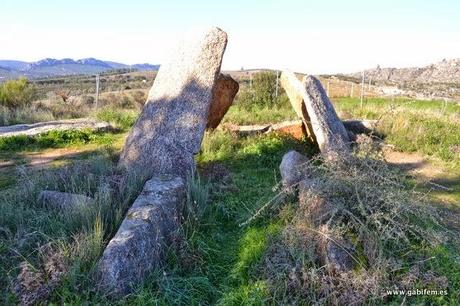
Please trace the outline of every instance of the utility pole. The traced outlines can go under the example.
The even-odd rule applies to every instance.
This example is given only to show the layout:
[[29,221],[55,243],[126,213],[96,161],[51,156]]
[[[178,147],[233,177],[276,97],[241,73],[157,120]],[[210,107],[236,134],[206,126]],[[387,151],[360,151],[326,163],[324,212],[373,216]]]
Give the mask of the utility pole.
[[95,106],[96,110],[98,108],[99,92],[99,86],[100,78],[99,74],[96,74],[96,91]]
[[365,74],[363,70],[362,75],[361,90],[361,95],[360,99],[361,109],[363,106],[363,102],[364,92],[364,88]]
[[280,71],[276,70],[276,91],[275,96],[278,97],[279,91],[279,72]]
[[353,98],[354,90],[354,84],[355,83],[351,82],[351,88],[350,97]]
[[370,91],[371,87],[371,84],[372,78],[370,75],[369,80],[368,90]]

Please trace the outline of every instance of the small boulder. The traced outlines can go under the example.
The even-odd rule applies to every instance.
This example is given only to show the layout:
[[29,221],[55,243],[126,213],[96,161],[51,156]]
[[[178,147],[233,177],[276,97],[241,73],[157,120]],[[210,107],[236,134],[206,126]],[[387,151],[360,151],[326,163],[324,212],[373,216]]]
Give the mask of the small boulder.
[[309,219],[313,225],[318,226],[322,225],[329,220],[334,211],[334,206],[325,197],[318,194],[312,191],[313,181],[311,180],[304,180],[299,183],[299,202],[300,208],[303,213],[306,216],[304,217]]
[[303,166],[310,160],[305,156],[296,151],[292,150],[283,156],[280,166],[280,171],[282,179],[282,184],[286,187],[290,187],[298,183],[305,178],[305,174],[303,170],[305,170]]
[[93,205],[95,202],[93,198],[85,196],[85,195],[54,191],[45,190],[39,193],[38,202],[45,206],[45,207],[63,210],[78,208]]
[[208,119],[206,127],[208,129],[214,129],[218,126],[232,104],[235,97],[239,89],[239,85],[230,75],[226,75],[221,73],[218,78],[216,84],[213,89],[212,99],[209,112]]
[[337,236],[330,232],[330,231],[326,225],[321,226],[319,231],[321,235],[318,239],[318,247],[319,257],[324,265],[328,265],[326,266],[334,272],[346,272],[352,270],[355,266],[355,262],[353,258],[353,254],[355,253],[354,247],[348,241]]

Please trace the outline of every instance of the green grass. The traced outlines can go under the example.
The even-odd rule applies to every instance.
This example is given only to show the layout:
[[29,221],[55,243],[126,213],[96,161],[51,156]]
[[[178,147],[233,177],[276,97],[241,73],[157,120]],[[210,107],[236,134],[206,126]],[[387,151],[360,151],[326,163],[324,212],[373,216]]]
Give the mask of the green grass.
[[88,144],[93,143],[101,145],[106,145],[112,143],[117,136],[117,134],[103,132],[99,132],[86,129],[82,130],[52,131],[34,136],[18,135],[19,136],[4,137],[0,138],[0,153],[7,153],[31,151],[53,148],[59,148],[63,147]]
[[[140,186],[131,186],[114,198],[110,198],[102,182],[106,176],[116,174],[114,161],[118,158],[112,150],[100,151],[97,157],[88,157],[88,161],[79,161],[67,169],[52,169],[38,173],[25,173],[18,178],[17,190],[0,190],[0,296],[0,304],[16,304],[17,300],[9,291],[9,285],[18,273],[18,264],[25,259],[38,268],[42,262],[37,246],[50,242],[68,258],[70,271],[62,283],[51,295],[50,303],[64,304],[209,305],[260,305],[274,303],[273,290],[267,280],[260,276],[259,269],[268,250],[278,238],[295,213],[289,205],[279,213],[278,207],[271,207],[247,226],[240,226],[277,193],[274,188],[280,181],[278,166],[284,153],[293,148],[309,155],[316,150],[310,144],[272,134],[238,138],[228,132],[217,130],[205,134],[200,153],[195,157],[199,166],[218,162],[231,172],[231,182],[206,182],[202,172],[202,179],[194,187],[194,197],[209,202],[205,209],[201,206],[194,208],[192,215],[199,218],[197,222],[183,229],[186,239],[178,251],[170,250],[165,266],[144,283],[134,294],[118,300],[111,300],[96,292],[91,273],[104,246],[116,230],[123,216],[123,211],[128,208]],[[453,144],[456,138],[449,134],[457,131],[455,124],[443,119],[440,124],[432,117],[420,119],[414,114],[413,121],[400,117],[401,122],[408,122],[406,127],[387,125],[385,137],[403,149],[428,152],[441,159],[450,158],[441,146]],[[53,133],[35,138],[10,139],[0,144],[4,154],[63,146],[96,144],[109,145],[121,136],[84,131],[75,133]],[[93,208],[75,215],[53,213],[39,206],[36,201],[37,193],[44,188],[87,194],[96,198],[98,204]],[[267,123],[296,118],[289,104],[271,108],[254,106],[251,110],[237,104],[231,107],[224,121],[241,124]],[[451,288],[459,289],[458,263],[454,247],[444,246],[434,249],[417,249],[436,259],[426,262],[427,268],[447,277]],[[376,118],[389,107],[377,101],[367,102],[365,111],[357,108],[358,100],[344,100],[336,102],[340,110],[370,118]],[[115,123],[122,129],[132,126],[137,114],[104,109],[95,116],[100,119]],[[456,298],[451,294],[449,299],[410,299],[420,303],[448,304]],[[442,116],[456,116],[449,106]],[[431,135],[428,142],[420,135]],[[413,127],[425,128],[422,133]],[[432,119],[434,124],[424,124]]]
[[133,110],[125,110],[109,107],[105,107],[97,112],[95,116],[99,120],[108,122],[123,130],[127,130],[132,127],[137,118],[139,114],[139,111]]
[[386,143],[395,145],[398,150],[409,152],[418,152],[438,159],[452,167],[460,169],[460,155],[457,150],[460,145],[460,104],[452,103],[445,103],[441,101],[425,101],[406,99],[388,99],[374,98],[366,99],[361,109],[359,99],[342,98],[335,101],[336,108],[341,115],[346,118],[379,119],[378,132],[384,135]]

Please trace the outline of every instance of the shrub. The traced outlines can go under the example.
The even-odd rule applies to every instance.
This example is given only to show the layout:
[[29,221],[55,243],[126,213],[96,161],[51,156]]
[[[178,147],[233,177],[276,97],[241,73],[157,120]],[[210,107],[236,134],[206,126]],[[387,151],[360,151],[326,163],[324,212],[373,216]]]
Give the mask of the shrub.
[[14,108],[30,104],[35,94],[35,88],[29,83],[27,79],[22,78],[17,80],[11,80],[6,82],[0,86],[0,104],[6,106],[10,108]]

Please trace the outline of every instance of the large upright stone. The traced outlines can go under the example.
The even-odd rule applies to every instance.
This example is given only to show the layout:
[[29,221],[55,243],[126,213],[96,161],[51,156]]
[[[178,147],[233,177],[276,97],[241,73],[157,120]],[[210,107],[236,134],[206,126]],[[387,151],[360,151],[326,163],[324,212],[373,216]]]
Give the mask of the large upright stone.
[[128,293],[137,285],[141,284],[149,274],[157,268],[164,254],[165,245],[169,244],[173,234],[178,230],[180,222],[179,214],[186,197],[186,186],[183,178],[169,176],[154,177],[145,183],[143,190],[130,209],[116,234],[109,243],[102,256],[97,267],[97,277],[102,290],[112,295],[124,295]]
[[350,140],[347,132],[342,122],[338,117],[333,106],[319,80],[312,76],[305,76],[302,81],[303,92],[303,100],[310,118],[314,134],[319,147],[322,153],[332,153],[342,151],[348,151]]
[[280,82],[288,97],[295,112],[299,118],[301,118],[306,130],[307,136],[310,140],[315,141],[315,138],[311,124],[309,115],[303,102],[303,99],[300,88],[301,88],[301,82],[293,72],[289,71],[282,71],[280,78]]
[[142,112],[128,136],[118,164],[130,171],[141,171],[144,175],[163,174],[172,174],[184,177],[194,166],[194,155],[199,151],[207,120],[212,98],[212,92],[218,76],[227,41],[227,34],[218,28],[213,28],[206,32],[189,36],[171,56],[170,60],[161,66]]
[[235,97],[239,89],[239,84],[230,75],[220,74],[218,78],[217,82],[214,88],[212,100],[209,112],[208,120],[206,128],[211,129],[215,129],[220,123],[226,113],[232,104]]

